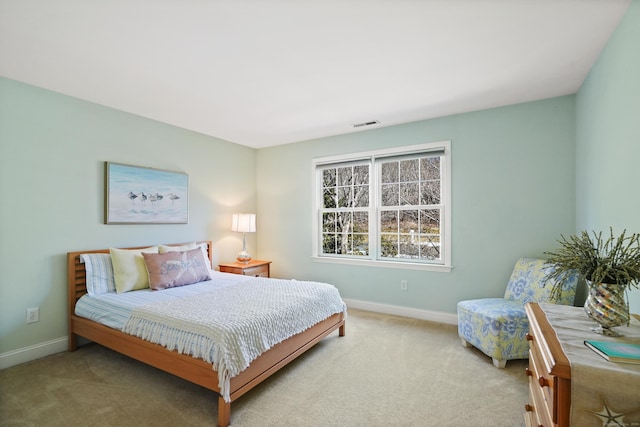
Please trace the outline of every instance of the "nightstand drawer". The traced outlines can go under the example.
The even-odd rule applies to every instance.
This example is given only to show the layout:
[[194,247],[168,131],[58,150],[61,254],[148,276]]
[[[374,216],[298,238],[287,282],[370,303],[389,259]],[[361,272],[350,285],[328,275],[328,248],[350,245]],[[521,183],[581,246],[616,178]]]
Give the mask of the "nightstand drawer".
[[263,266],[258,266],[244,269],[242,274],[247,276],[262,277],[269,277],[269,265],[261,265]]

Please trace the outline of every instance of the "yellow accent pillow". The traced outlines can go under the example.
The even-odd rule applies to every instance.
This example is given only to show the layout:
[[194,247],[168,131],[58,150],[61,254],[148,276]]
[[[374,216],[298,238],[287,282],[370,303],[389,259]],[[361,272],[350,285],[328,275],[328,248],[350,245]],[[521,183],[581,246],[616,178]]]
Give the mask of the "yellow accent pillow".
[[116,289],[117,293],[122,293],[149,287],[149,279],[144,259],[141,253],[158,253],[158,246],[154,246],[146,248],[132,250],[130,249],[121,249],[111,248],[110,251],[113,266]]

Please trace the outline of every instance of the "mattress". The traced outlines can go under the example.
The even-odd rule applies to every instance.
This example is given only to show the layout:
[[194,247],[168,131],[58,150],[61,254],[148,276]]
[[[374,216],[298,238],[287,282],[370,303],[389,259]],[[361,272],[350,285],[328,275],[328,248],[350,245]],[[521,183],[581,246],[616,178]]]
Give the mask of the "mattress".
[[92,296],[87,293],[77,301],[75,308],[75,314],[81,317],[89,319],[118,330],[122,330],[126,324],[134,308],[147,304],[211,292],[217,289],[235,285],[251,279],[251,277],[241,275],[211,271],[211,280],[184,286],[157,291],[146,289],[118,294],[114,293],[106,293]]

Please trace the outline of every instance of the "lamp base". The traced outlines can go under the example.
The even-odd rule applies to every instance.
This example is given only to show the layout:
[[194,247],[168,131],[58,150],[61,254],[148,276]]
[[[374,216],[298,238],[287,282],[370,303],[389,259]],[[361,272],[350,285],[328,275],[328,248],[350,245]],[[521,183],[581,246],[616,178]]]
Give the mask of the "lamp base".
[[237,261],[243,263],[247,263],[252,259],[250,254],[249,253],[245,251],[242,251],[237,254]]

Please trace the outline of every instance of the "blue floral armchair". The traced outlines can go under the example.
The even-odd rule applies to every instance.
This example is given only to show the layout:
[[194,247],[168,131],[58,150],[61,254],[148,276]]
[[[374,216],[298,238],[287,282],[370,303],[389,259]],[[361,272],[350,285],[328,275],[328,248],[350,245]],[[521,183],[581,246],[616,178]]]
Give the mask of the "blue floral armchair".
[[495,366],[504,369],[507,360],[528,358],[528,343],[525,337],[529,330],[529,325],[523,306],[529,302],[546,302],[573,306],[578,279],[577,275],[572,275],[564,279],[562,293],[558,300],[551,300],[552,282],[545,284],[545,278],[550,268],[543,259],[521,258],[516,263],[503,298],[489,298],[461,301],[457,304],[458,332],[464,346],[472,345],[491,357]]

